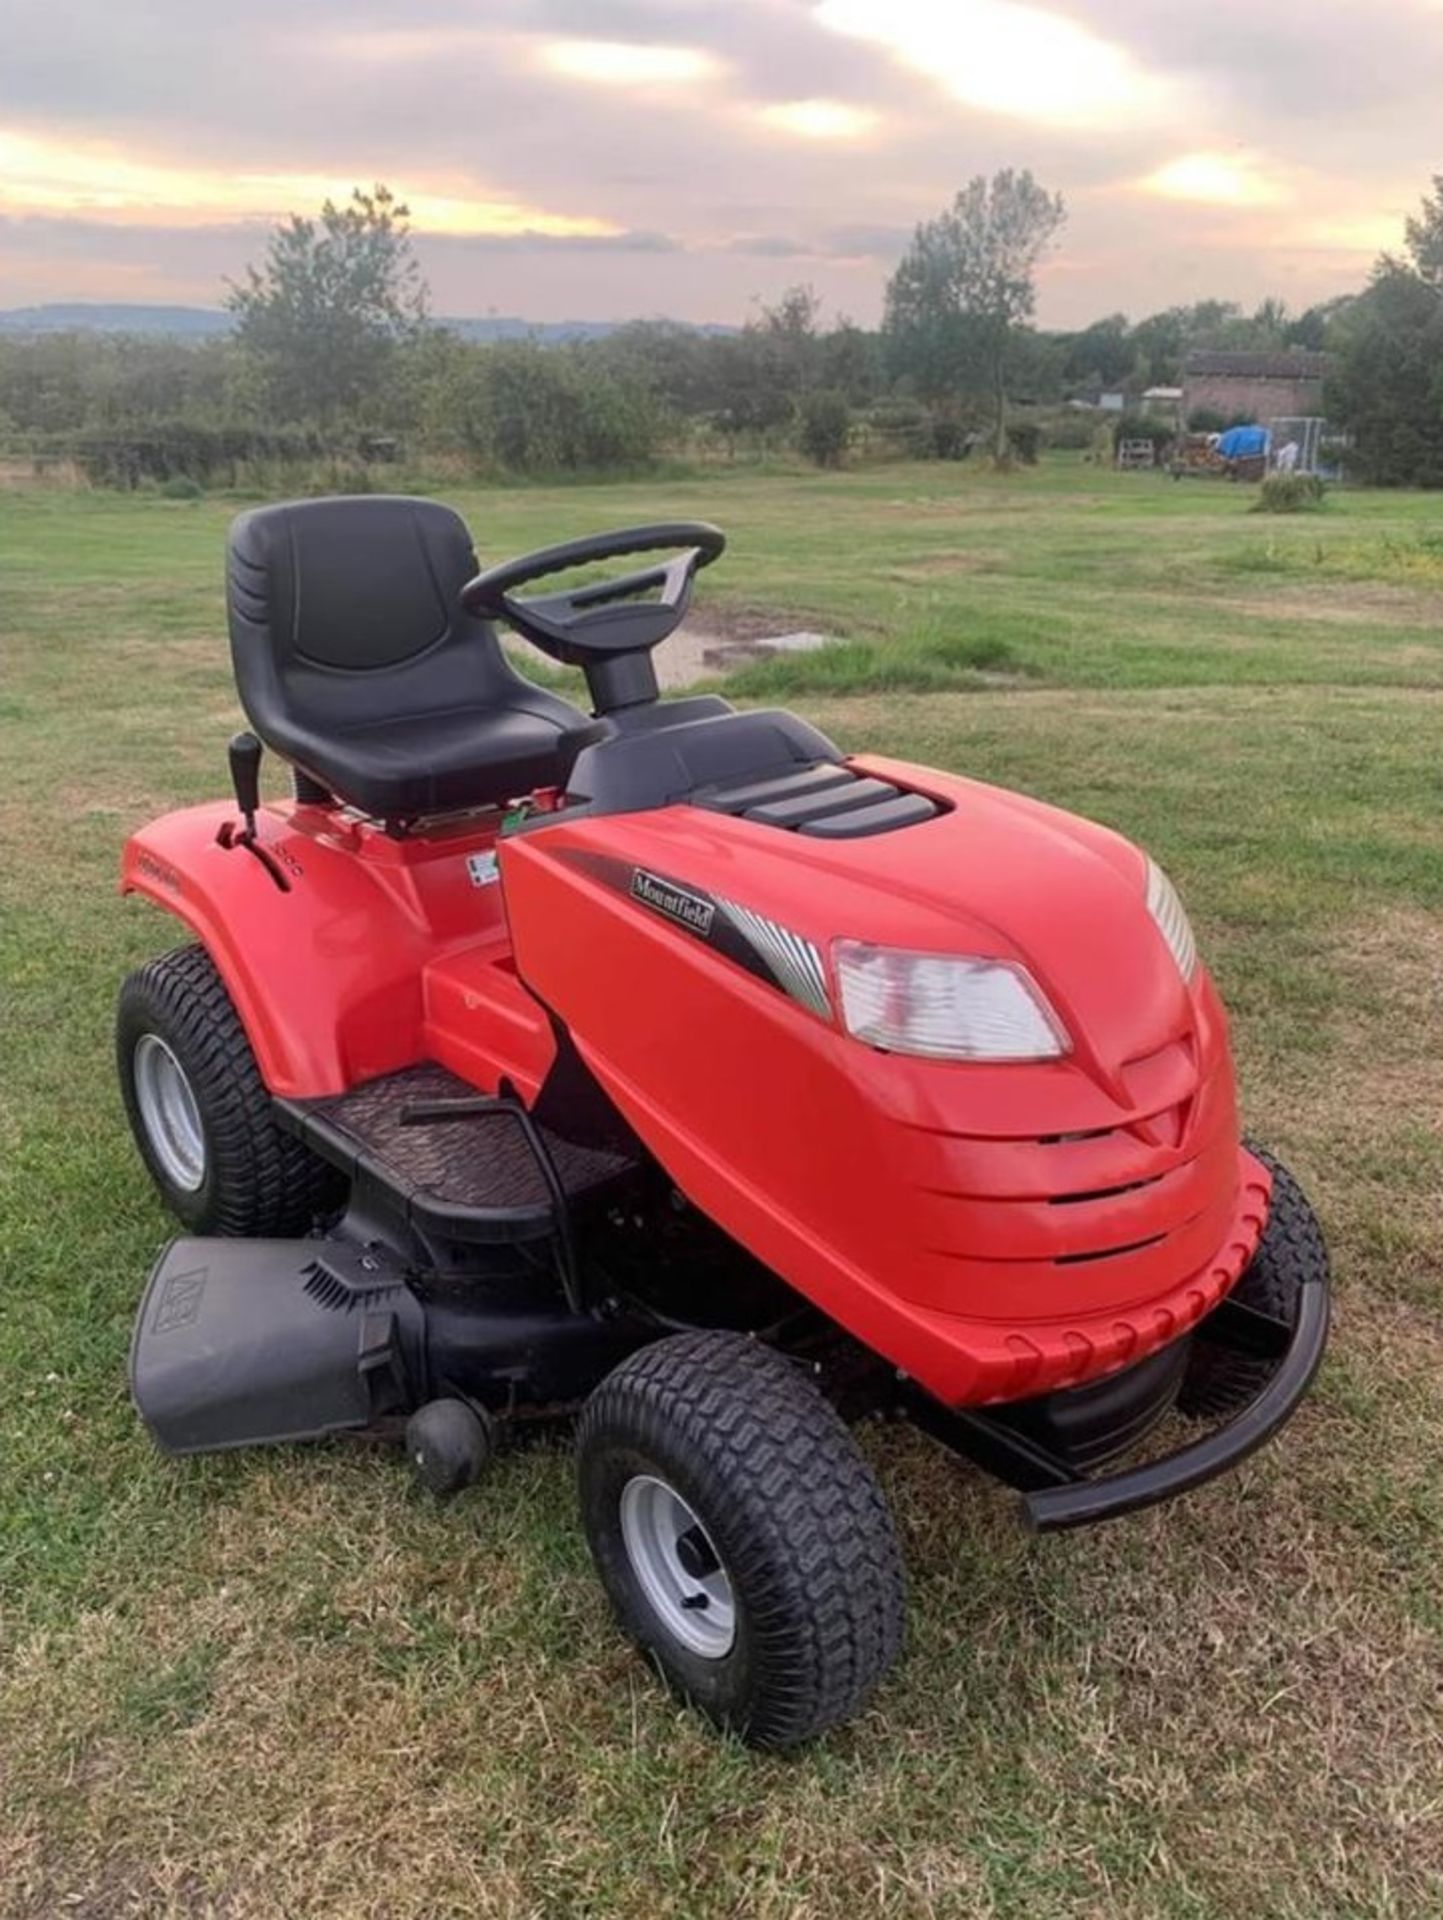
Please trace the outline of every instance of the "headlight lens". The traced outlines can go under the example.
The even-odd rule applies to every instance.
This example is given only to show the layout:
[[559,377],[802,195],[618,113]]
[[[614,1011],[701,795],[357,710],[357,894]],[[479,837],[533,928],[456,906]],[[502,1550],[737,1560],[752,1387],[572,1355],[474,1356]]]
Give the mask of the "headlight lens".
[[1187,915],[1175,887],[1156,862],[1147,858],[1146,902],[1148,910],[1170,950],[1185,982],[1191,983],[1197,970],[1198,958],[1195,940]]
[[853,1036],[881,1050],[921,1056],[963,1060],[1016,1061],[1058,1058],[1070,1050],[1067,1032],[1024,967],[1001,959],[908,952],[841,938],[834,943],[833,954],[845,1027]]

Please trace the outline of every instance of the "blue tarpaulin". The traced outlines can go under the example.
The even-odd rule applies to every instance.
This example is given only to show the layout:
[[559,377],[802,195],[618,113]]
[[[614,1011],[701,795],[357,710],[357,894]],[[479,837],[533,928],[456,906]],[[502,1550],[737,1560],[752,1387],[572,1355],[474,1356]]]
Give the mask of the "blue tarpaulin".
[[1225,460],[1241,460],[1265,455],[1268,451],[1269,437],[1266,427],[1254,425],[1241,425],[1232,428],[1223,434],[1217,444],[1217,451]]

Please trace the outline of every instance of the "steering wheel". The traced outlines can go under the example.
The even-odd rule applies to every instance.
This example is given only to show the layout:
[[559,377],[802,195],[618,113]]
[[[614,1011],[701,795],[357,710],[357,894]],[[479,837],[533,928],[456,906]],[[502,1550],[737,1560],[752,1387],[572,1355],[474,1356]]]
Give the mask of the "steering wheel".
[[[461,589],[460,604],[470,614],[504,621],[554,659],[566,664],[596,669],[623,656],[649,652],[677,628],[690,605],[695,574],[722,554],[726,537],[710,523],[680,521],[644,525],[588,536],[533,552],[481,572]],[[674,557],[601,581],[545,595],[521,597],[517,589],[553,574],[633,554],[678,549]],[[661,589],[655,600],[638,597]]]

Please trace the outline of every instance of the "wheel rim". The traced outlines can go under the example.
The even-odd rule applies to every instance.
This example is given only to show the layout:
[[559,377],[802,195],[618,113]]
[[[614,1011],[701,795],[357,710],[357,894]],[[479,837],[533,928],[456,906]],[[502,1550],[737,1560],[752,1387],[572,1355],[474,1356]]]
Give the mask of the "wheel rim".
[[620,1514],[622,1537],[631,1567],[651,1608],[668,1633],[690,1651],[705,1658],[720,1659],[730,1651],[736,1636],[736,1606],[731,1580],[702,1523],[687,1501],[668,1483],[653,1475],[637,1475],[628,1481],[621,1493]]
[[133,1056],[133,1081],[137,1107],[150,1149],[166,1178],[179,1188],[193,1193],[202,1185],[206,1170],[206,1147],[198,1105],[188,1078],[169,1045],[157,1034],[144,1033],[136,1043]]

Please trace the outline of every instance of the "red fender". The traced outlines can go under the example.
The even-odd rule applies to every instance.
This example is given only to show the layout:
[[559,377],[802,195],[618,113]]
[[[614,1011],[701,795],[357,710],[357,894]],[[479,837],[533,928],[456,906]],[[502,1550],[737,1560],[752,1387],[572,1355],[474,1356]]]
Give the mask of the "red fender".
[[311,807],[269,806],[258,815],[258,844],[266,858],[228,839],[236,824],[233,804],[218,803],[170,813],[139,829],[123,849],[121,892],[141,894],[180,919],[207,949],[230,992],[269,1090],[280,1096],[314,1098],[430,1057],[490,1090],[503,1074],[533,1099],[556,1048],[547,1017],[514,976],[493,852],[498,819],[412,840],[392,840],[373,826]]

